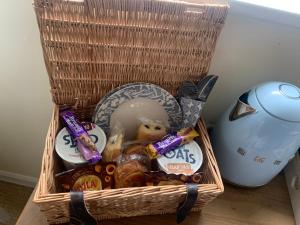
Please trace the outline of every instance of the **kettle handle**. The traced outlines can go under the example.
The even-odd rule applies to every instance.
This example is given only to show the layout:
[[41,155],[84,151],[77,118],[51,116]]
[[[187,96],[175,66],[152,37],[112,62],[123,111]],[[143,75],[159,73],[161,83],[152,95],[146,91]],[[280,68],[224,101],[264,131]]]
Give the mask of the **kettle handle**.
[[242,117],[246,116],[255,112],[256,112],[256,109],[255,109],[249,105],[248,100],[249,91],[247,92],[246,92],[240,96],[235,105],[229,116],[229,120],[232,121],[236,120]]

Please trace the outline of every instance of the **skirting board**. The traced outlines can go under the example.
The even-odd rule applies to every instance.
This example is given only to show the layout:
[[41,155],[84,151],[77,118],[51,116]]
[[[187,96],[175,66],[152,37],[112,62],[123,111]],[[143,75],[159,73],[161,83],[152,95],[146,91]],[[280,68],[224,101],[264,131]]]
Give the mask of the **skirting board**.
[[20,185],[26,186],[29,187],[35,187],[35,186],[37,182],[37,178],[29,176],[27,176],[19,174],[6,171],[0,170],[0,181],[3,181],[13,183]]

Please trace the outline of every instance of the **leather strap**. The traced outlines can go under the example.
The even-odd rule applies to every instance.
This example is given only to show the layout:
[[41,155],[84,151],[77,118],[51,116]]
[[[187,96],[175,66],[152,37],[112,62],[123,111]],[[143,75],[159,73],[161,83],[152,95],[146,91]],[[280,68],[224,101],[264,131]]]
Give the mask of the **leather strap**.
[[[70,192],[71,200],[69,204],[70,212],[70,225],[95,225],[99,224],[97,222],[91,215],[87,210],[85,205],[84,200],[83,192]],[[180,203],[178,209],[177,207],[177,211],[176,220],[178,224],[184,221],[187,215],[194,205],[197,200],[198,194],[198,186],[195,184],[188,184],[186,185],[187,189],[187,194],[185,200],[181,203]]]
[[176,221],[177,223],[178,224],[184,221],[187,215],[194,205],[197,200],[198,194],[198,186],[195,184],[188,184],[186,185],[187,189],[187,194],[185,200],[181,203],[180,203],[178,208],[177,209]]
[[70,192],[71,200],[69,204],[70,214],[70,225],[97,225],[97,222],[91,215],[87,210],[84,201],[84,197],[83,192]]

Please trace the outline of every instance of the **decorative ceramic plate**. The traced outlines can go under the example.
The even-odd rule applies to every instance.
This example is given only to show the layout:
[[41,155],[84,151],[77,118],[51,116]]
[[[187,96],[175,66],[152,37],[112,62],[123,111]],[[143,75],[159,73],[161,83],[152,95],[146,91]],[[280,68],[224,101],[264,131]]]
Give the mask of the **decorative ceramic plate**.
[[171,129],[176,130],[181,129],[182,119],[182,112],[180,107],[177,101],[170,93],[158,86],[153,84],[143,83],[133,83],[131,84],[127,84],[117,88],[119,90],[113,90],[100,101],[96,107],[93,117],[93,122],[100,126],[104,130],[106,134],[109,134],[110,128],[110,120],[111,116],[118,107],[125,102],[133,99],[140,98],[145,98],[157,101],[164,108],[167,113],[169,117],[169,124]]
[[[121,89],[126,88],[124,87],[130,86],[134,84],[137,84],[135,83],[127,83],[129,84],[125,84],[117,87],[108,92],[105,96],[102,97],[98,103],[94,112],[93,119],[94,122],[94,118],[96,113],[95,113],[98,106],[102,105],[103,102],[110,96]],[[144,83],[140,82],[139,84],[146,84],[148,83]]]

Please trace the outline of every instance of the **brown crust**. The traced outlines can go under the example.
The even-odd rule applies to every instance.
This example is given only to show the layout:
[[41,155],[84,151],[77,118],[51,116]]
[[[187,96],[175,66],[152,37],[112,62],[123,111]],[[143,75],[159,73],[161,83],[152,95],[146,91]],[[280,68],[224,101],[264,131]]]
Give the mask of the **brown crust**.
[[147,153],[145,148],[146,147],[140,144],[134,144],[136,145],[132,145],[126,149],[125,149],[124,153],[127,155],[136,154],[147,155]]

